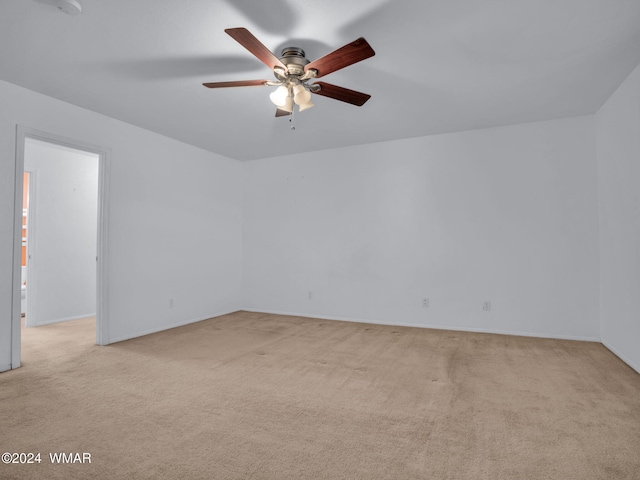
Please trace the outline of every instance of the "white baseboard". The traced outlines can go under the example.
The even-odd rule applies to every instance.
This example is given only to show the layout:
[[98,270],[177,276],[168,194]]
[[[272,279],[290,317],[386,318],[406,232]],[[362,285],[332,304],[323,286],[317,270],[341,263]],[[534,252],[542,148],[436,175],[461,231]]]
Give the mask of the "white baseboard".
[[606,341],[602,340],[601,343],[609,350],[638,373],[640,374],[640,365],[639,365],[632,361],[618,350],[618,349],[614,347]]
[[425,328],[441,330],[462,331],[469,332],[519,336],[568,340],[594,342],[600,342],[600,339],[595,337],[588,337],[550,334],[514,331],[453,326],[448,326],[399,322],[388,322],[366,319],[359,319],[347,317],[338,317],[281,311],[277,311],[248,308],[241,309],[249,312],[296,316],[310,318],[316,318],[326,320],[345,321],[349,322],[375,324],[393,326]]
[[91,317],[95,317],[96,313],[94,312],[76,316],[57,319],[50,320],[43,322],[39,322],[35,325],[32,326],[36,326],[34,327],[48,325],[58,323],[86,318]]
[[108,339],[107,345],[143,336],[167,330],[202,321],[236,312],[241,309],[235,309],[233,310],[225,311],[209,315],[203,318],[199,318],[180,321],[167,325],[165,325],[155,328],[139,331],[123,336]]

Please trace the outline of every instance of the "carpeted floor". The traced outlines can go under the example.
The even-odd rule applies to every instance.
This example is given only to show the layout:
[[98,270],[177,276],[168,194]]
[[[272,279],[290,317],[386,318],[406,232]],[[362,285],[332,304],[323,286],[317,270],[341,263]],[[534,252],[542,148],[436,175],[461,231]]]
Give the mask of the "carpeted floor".
[[[548,479],[640,479],[640,376],[600,344],[363,324],[240,312],[102,348],[93,345],[96,325],[92,319],[23,330],[23,368],[0,374],[0,452],[41,452],[41,464],[0,465],[1,479],[449,479],[453,480]],[[51,464],[49,453],[91,453],[91,463]]]

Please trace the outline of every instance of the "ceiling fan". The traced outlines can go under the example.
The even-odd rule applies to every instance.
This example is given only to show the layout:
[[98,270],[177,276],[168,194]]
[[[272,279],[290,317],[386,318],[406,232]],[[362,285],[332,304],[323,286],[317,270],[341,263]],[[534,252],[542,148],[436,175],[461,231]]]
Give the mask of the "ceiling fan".
[[367,94],[323,82],[308,83],[311,79],[319,78],[375,55],[374,51],[364,38],[360,38],[314,61],[309,61],[300,47],[286,47],[282,51],[279,59],[245,28],[229,28],[224,31],[272,70],[277,80],[253,80],[204,83],[204,87],[213,88],[252,86],[278,86],[276,90],[270,94],[271,101],[277,106],[276,117],[292,115],[294,104],[298,105],[298,110],[303,111],[315,105],[311,101],[311,93],[327,97],[358,106],[362,106],[371,96]]

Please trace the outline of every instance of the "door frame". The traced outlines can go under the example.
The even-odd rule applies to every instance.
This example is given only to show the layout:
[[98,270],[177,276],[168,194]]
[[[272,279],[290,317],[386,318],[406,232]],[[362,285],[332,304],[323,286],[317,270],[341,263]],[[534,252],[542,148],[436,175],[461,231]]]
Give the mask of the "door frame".
[[16,137],[14,217],[14,252],[12,292],[12,340],[11,369],[19,368],[21,360],[21,324],[20,305],[21,263],[22,205],[25,139],[30,138],[75,149],[92,153],[98,155],[98,194],[96,268],[96,345],[109,345],[108,288],[108,211],[110,192],[109,186],[111,155],[111,149],[23,126],[16,125]]
[[[37,210],[35,206],[37,202],[37,171],[29,171],[28,194],[29,200],[27,222],[27,279],[31,278],[36,260],[31,260],[32,254],[33,242],[28,241],[30,237],[33,239],[37,223]],[[33,301],[34,293],[38,290],[33,287],[33,282],[27,282],[26,291],[26,311],[30,312]],[[37,326],[32,323],[27,314],[25,326]]]

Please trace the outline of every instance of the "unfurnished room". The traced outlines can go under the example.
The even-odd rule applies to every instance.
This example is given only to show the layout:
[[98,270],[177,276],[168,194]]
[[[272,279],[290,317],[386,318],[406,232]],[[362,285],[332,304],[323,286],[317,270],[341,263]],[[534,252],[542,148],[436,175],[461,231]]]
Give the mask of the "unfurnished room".
[[0,479],[229,479],[640,480],[640,0],[191,0],[4,0],[0,6]]

